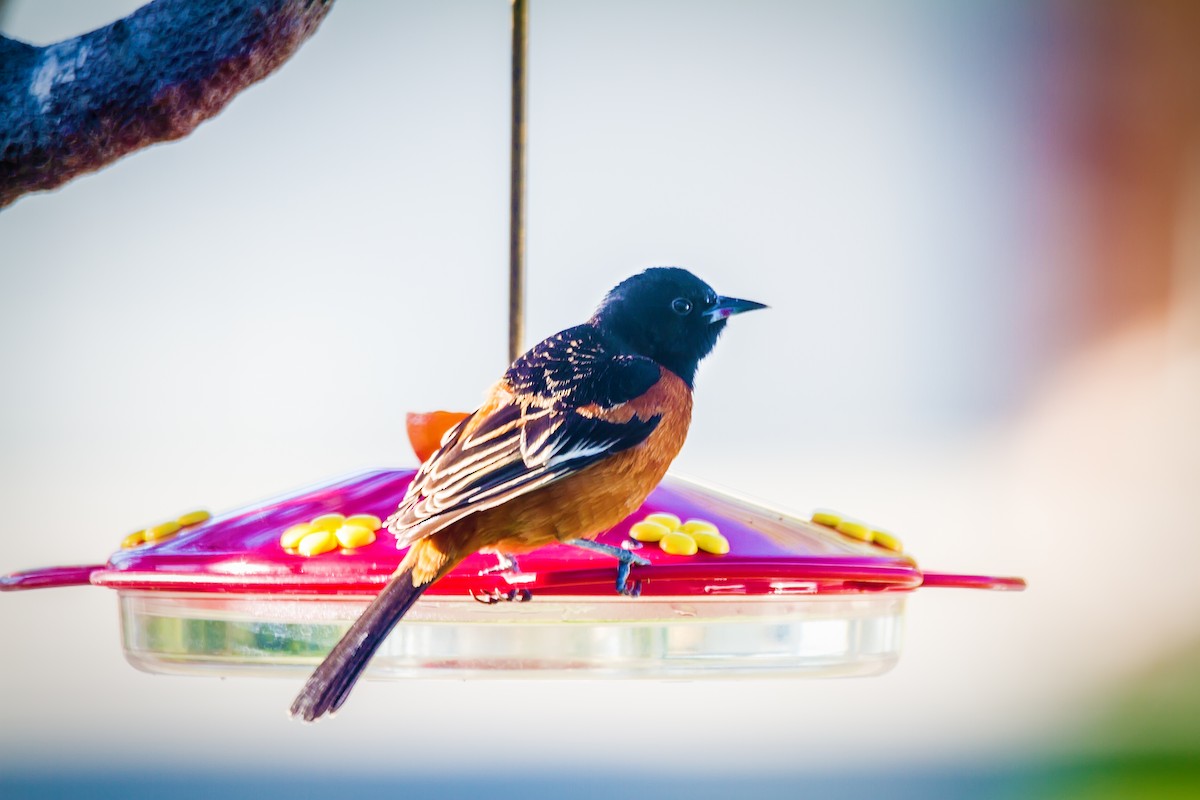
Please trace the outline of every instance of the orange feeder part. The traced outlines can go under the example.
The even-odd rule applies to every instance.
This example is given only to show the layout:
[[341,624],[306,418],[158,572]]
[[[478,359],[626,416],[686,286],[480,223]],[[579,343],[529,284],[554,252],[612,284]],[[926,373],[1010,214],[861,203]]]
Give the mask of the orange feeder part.
[[442,438],[448,430],[470,414],[462,412],[435,411],[424,413],[406,413],[406,430],[411,446],[419,461],[423,463],[439,448]]

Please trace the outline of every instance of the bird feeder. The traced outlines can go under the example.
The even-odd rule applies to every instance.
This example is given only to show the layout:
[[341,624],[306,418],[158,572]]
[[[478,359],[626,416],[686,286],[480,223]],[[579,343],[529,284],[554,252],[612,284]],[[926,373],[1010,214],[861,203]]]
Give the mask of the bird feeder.
[[[378,677],[698,677],[768,675],[840,676],[881,674],[895,664],[900,654],[906,598],[922,586],[1020,590],[1023,580],[924,571],[893,536],[868,524],[822,511],[805,520],[675,478],[667,478],[634,514],[598,541],[637,551],[649,564],[633,567],[630,578],[640,586],[640,597],[615,594],[613,558],[562,544],[522,556],[515,569],[497,569],[496,555],[474,554],[429,590],[383,644],[366,673]],[[378,521],[392,511],[415,472],[392,468],[353,475],[216,517],[198,512],[131,534],[105,564],[32,570],[0,577],[0,591],[83,584],[116,590],[124,651],[130,663],[152,673],[301,674],[319,662],[395,570],[404,553]]]

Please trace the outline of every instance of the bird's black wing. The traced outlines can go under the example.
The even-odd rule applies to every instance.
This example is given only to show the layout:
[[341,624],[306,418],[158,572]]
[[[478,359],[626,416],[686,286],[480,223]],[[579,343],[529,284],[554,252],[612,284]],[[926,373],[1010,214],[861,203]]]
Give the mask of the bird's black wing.
[[483,407],[447,433],[438,451],[422,466],[388,525],[397,535],[398,546],[405,547],[465,515],[489,508],[570,475],[604,458],[644,442],[661,418],[630,416],[624,422],[604,418],[654,385],[661,376],[661,367],[647,358],[620,354],[589,324],[563,331],[537,345],[510,366],[499,391],[508,392],[501,402]]

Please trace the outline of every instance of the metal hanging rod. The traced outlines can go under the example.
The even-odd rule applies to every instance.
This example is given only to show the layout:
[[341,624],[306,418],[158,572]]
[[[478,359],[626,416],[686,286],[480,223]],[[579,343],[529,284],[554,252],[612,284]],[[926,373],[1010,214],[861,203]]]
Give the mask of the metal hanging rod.
[[528,0],[512,0],[511,134],[509,281],[509,325],[508,346],[510,363],[523,353],[525,289],[525,178],[527,56]]

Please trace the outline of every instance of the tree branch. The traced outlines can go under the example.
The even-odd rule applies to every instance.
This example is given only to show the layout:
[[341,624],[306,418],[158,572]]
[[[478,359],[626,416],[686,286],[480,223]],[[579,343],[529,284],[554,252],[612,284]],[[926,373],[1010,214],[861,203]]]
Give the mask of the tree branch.
[[200,123],[216,114],[240,91],[277,69],[317,29],[334,0],[155,0],[120,21],[73,39],[38,48],[0,35],[0,209],[25,193],[57,187],[74,177],[95,170],[143,146],[186,136]]

